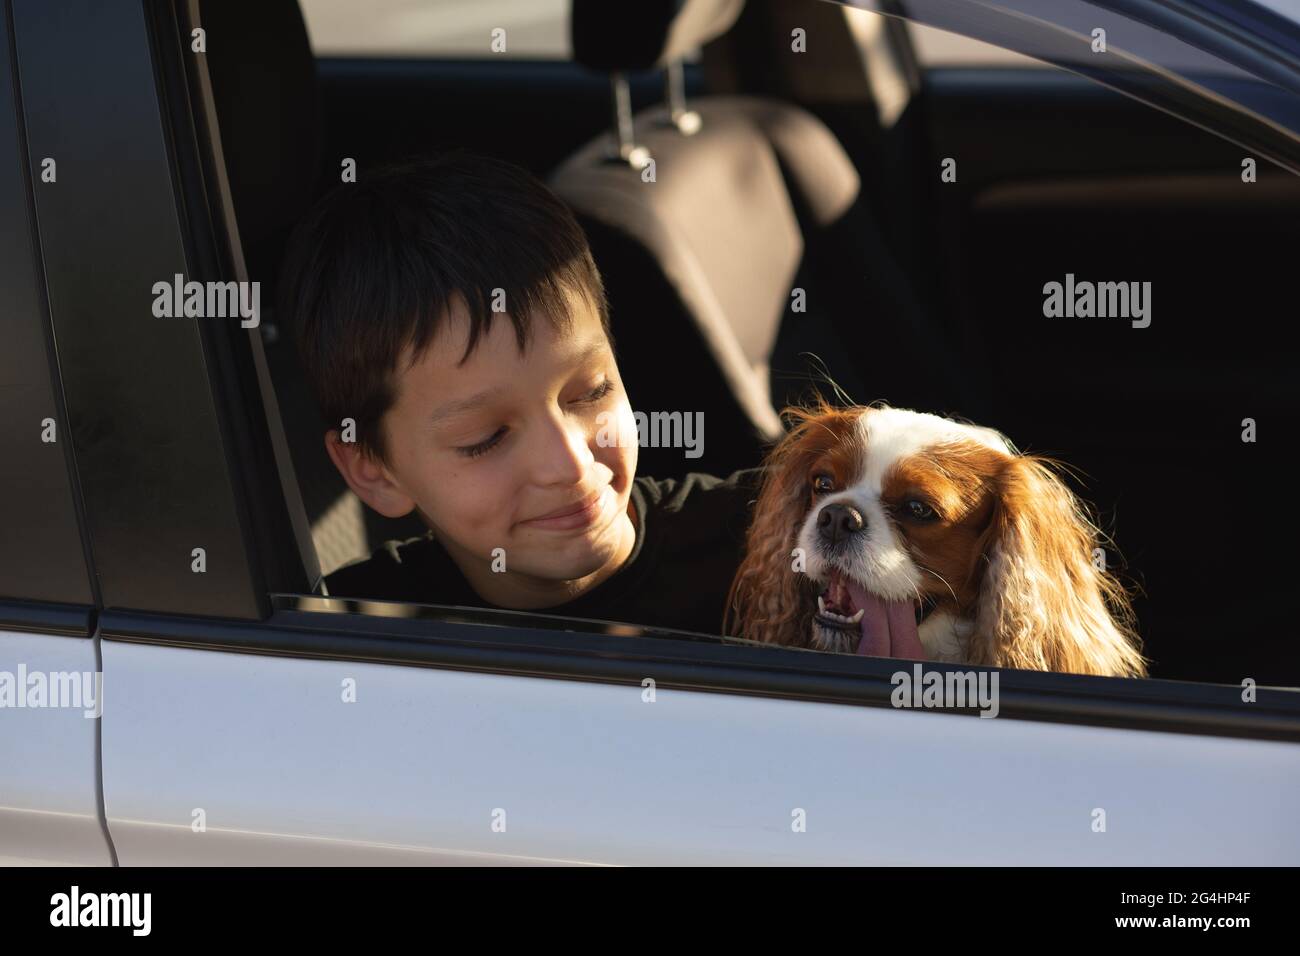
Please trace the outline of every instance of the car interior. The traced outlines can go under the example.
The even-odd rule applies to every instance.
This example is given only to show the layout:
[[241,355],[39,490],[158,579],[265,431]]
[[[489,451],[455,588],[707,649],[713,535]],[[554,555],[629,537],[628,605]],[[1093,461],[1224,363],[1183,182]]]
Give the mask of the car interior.
[[[755,466],[782,430],[781,409],[810,391],[946,414],[998,428],[1025,450],[1061,458],[1120,550],[1112,559],[1137,590],[1136,611],[1154,677],[1300,685],[1284,614],[1288,570],[1252,559],[1265,539],[1294,530],[1296,519],[1271,491],[1295,410],[1290,388],[1291,326],[1280,312],[1300,236],[1300,181],[1261,161],[1257,183],[1242,189],[1240,146],[1047,63],[925,62],[914,23],[822,0],[649,0],[632,5],[576,0],[567,6],[568,58],[497,55],[465,56],[315,53],[299,0],[200,1],[208,67],[244,261],[271,304],[280,257],[292,227],[339,179],[340,163],[353,158],[359,170],[459,146],[519,163],[549,184],[579,218],[607,287],[619,364],[635,408],[705,412],[705,456],[687,460],[678,449],[642,448],[639,473],[663,478]],[[382,541],[424,533],[417,517],[389,521],[362,506],[333,468],[322,446],[323,428],[285,328],[264,307],[263,346],[322,573],[367,556]],[[1112,319],[1044,319],[1043,284],[1066,277],[1153,283],[1152,325],[1142,330]],[[644,190],[637,147],[655,159],[656,189]],[[1274,438],[1242,444],[1243,418]],[[1206,328],[1236,330],[1237,350]],[[946,159],[955,160],[955,182],[940,176]]]

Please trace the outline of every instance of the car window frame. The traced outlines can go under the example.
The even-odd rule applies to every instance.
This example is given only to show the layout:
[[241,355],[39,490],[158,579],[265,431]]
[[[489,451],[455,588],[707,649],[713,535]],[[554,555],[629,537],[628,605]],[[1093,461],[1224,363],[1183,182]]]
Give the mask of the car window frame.
[[[889,707],[896,674],[911,663],[759,645],[749,641],[613,622],[586,621],[545,614],[356,599],[284,592],[270,595],[275,609],[263,628],[233,628],[224,639],[246,651],[394,662],[417,666],[466,667],[478,671],[638,684],[653,679],[655,686]],[[1255,703],[1244,707],[1240,687],[1234,685],[1001,670],[1001,717],[1206,734],[1300,741],[1300,692],[1264,687]],[[926,661],[926,671],[969,673],[995,669]],[[136,625],[134,640],[169,639]],[[958,712],[978,717],[976,708]]]

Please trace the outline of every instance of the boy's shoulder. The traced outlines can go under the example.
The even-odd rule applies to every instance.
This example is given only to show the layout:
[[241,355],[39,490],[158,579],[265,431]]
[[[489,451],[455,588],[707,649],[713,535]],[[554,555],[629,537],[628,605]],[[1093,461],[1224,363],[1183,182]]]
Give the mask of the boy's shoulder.
[[752,499],[757,496],[764,470],[761,466],[737,471],[727,476],[692,472],[680,478],[657,479],[652,477],[639,477],[636,482],[652,509],[671,513],[693,508],[716,506],[722,499]]
[[680,478],[658,479],[651,477],[638,478],[636,484],[645,499],[653,536],[671,541],[674,550],[695,547],[718,537],[719,533],[735,542],[744,538],[752,508],[759,492],[764,471],[760,466],[721,476],[702,473],[690,473]]
[[[414,603],[464,604],[469,595],[462,593],[463,578],[446,552],[436,540],[431,530],[422,535],[402,540],[388,540],[373,550],[371,555],[335,570],[324,578],[330,595],[347,596],[363,596],[376,600],[400,601]],[[435,581],[448,592],[431,598],[428,590]]]

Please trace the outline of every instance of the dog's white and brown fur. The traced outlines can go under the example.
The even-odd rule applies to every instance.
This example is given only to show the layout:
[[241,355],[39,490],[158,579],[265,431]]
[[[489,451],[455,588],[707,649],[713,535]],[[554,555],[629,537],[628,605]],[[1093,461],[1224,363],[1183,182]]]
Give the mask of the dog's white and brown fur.
[[[920,623],[915,630],[926,659],[1026,669],[1114,676],[1146,676],[1126,590],[1093,559],[1100,542],[1098,530],[1047,459],[1019,453],[1000,433],[928,414],[882,406],[837,408],[822,404],[812,409],[788,409],[795,426],[770,454],[743,561],[728,596],[728,633],[764,642],[853,653],[857,635],[819,611],[818,593],[833,579],[850,581],[875,599],[914,602]],[[837,517],[852,514],[850,533],[828,542],[826,507]]]

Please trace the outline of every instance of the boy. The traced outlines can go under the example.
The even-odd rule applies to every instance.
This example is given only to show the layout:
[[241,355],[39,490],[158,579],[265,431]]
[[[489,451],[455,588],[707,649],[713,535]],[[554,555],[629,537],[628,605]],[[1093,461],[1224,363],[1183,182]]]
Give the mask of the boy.
[[[636,477],[637,428],[615,359],[603,284],[579,226],[563,203],[527,172],[497,160],[460,152],[368,173],[360,182],[339,187],[298,227],[287,256],[280,290],[306,372],[326,422],[326,451],[351,489],[370,507],[391,518],[416,511],[430,530],[423,537],[386,543],[367,558],[325,578],[330,595],[421,603],[507,608],[720,634],[727,589],[740,560],[750,504],[757,494],[758,469],[739,472],[727,479],[694,474],[679,482]],[[345,418],[354,420],[355,440],[343,441]]]

